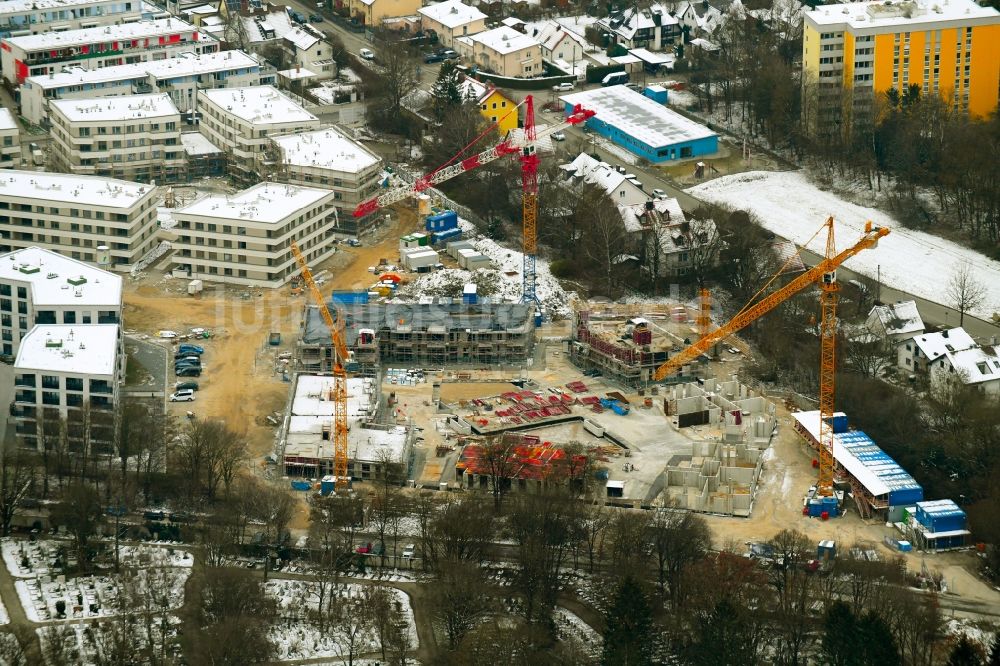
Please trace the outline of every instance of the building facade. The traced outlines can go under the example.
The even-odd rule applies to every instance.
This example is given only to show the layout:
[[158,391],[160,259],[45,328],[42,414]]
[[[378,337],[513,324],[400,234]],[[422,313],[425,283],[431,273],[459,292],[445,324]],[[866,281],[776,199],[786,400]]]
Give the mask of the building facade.
[[534,39],[509,27],[501,27],[455,40],[456,51],[470,62],[486,70],[506,77],[519,78],[529,78],[543,75],[541,45]]
[[459,0],[446,0],[446,1],[420,8],[419,13],[421,17],[421,28],[425,31],[432,31],[436,34],[441,45],[449,48],[453,47],[455,38],[480,33],[486,29],[487,16],[477,8],[465,4]]
[[355,219],[353,212],[357,205],[374,195],[379,189],[382,170],[382,159],[359,143],[351,139],[339,128],[329,127],[324,129],[275,137],[273,141],[280,152],[282,163],[280,181],[332,190],[337,214],[337,230],[344,234],[355,235],[365,232],[380,216],[370,215]]
[[21,148],[19,128],[17,121],[12,112],[6,108],[0,108],[0,168],[19,168],[21,164]]
[[51,325],[59,324],[78,325],[103,324],[121,324],[122,278],[112,273],[42,248],[32,247],[0,256],[0,334],[3,356],[12,357],[18,353],[21,341],[36,324]]
[[804,14],[802,59],[804,94],[803,112],[811,115],[806,119],[814,131],[832,131],[832,127],[860,118],[863,110],[869,108],[875,95],[894,90],[901,94],[916,85],[922,96],[938,96],[956,111],[979,117],[986,117],[997,108],[1000,79],[1000,12],[968,0],[952,0],[947,3],[935,3],[928,0],[906,0],[894,3],[866,2],[825,5]]
[[294,240],[311,266],[316,266],[336,252],[335,237],[330,233],[337,223],[333,191],[278,183],[261,183],[234,195],[208,195],[173,211],[177,239],[174,243],[174,274],[208,281],[279,288],[299,271],[289,244]]
[[321,121],[272,85],[244,88],[203,90],[198,92],[202,134],[226,154],[231,178],[237,183],[250,184],[258,181],[265,172],[273,171],[278,165],[275,157],[266,153],[273,145],[270,137],[319,128]]
[[175,18],[167,18],[94,28],[45,33],[0,39],[0,64],[4,78],[13,85],[20,85],[27,77],[54,74],[74,65],[87,69],[94,69],[173,57],[182,52],[210,53],[219,50],[218,42],[188,23]]
[[35,124],[47,123],[48,104],[51,100],[105,97],[136,94],[166,93],[180,112],[192,111],[196,104],[195,94],[199,89],[244,87],[275,83],[274,69],[254,56],[237,50],[203,54],[187,51],[170,58],[90,70],[74,66],[54,74],[28,77],[20,87],[21,114]]
[[405,17],[416,15],[421,6],[421,0],[346,0],[346,4],[349,10],[350,16],[363,25],[371,27],[380,27],[385,19]]
[[53,100],[50,105],[50,113],[53,154],[59,169],[73,174],[105,176],[141,182],[176,182],[183,176],[185,165],[185,152],[180,140],[180,114],[166,93],[72,100]]
[[309,81],[318,81],[331,79],[337,77],[337,66],[333,58],[333,51],[322,32],[309,25],[295,27],[284,35],[283,44],[293,69],[299,72],[304,69],[311,74]]
[[628,49],[645,48],[654,51],[668,50],[682,43],[683,34],[679,20],[668,8],[658,3],[654,3],[648,7],[637,11],[633,6],[613,13],[597,22],[596,27],[610,35],[614,42]]
[[70,453],[108,455],[115,452],[115,412],[119,399],[119,387],[124,378],[124,355],[121,328],[116,324],[97,324],[86,326],[62,325],[36,325],[23,339],[14,364],[15,397],[12,410],[16,423],[15,429],[20,445],[33,450],[53,449],[64,440]]
[[7,0],[0,3],[0,37],[19,36],[50,31],[62,31],[138,21],[142,15],[142,0]]
[[[122,269],[136,262],[156,245],[156,188],[143,184],[99,177],[15,170],[0,171],[0,252],[8,252],[34,246],[39,246],[78,260],[94,263],[106,263],[107,267]],[[100,246],[108,247],[106,262],[101,262]]]

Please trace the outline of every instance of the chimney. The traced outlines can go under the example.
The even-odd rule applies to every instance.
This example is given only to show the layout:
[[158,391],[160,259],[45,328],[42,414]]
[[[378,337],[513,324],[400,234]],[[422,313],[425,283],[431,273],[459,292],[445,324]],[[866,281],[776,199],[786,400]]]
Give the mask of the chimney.
[[944,330],[942,334],[944,338],[948,338],[949,336],[949,332],[948,330]]

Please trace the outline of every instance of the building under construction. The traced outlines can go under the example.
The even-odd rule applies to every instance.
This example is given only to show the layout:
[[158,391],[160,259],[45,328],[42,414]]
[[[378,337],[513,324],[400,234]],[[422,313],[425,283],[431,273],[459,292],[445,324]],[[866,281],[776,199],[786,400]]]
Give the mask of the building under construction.
[[[330,309],[335,318],[344,317],[344,339],[361,371],[372,370],[386,364],[441,367],[452,365],[522,365],[532,352],[534,344],[533,308],[523,304],[481,302],[472,304],[442,298],[413,303],[331,304]],[[331,370],[332,354],[329,332],[318,310],[307,306],[299,348],[300,364],[305,371],[326,372]]]
[[668,350],[675,348],[684,338],[674,341],[660,330],[655,330],[652,322],[641,316],[628,317],[619,312],[600,314],[587,310],[581,310],[575,314],[574,338],[570,345],[571,360],[578,366],[586,370],[597,370],[610,379],[632,387],[641,387],[652,381],[655,370],[668,359]]
[[567,453],[565,449],[548,442],[542,442],[538,436],[518,433],[504,433],[503,438],[504,446],[492,451],[477,443],[466,444],[456,465],[456,479],[462,487],[470,489],[489,489],[494,472],[503,469],[503,483],[507,484],[506,490],[536,491],[547,484],[571,483],[581,484],[588,469],[587,455]]

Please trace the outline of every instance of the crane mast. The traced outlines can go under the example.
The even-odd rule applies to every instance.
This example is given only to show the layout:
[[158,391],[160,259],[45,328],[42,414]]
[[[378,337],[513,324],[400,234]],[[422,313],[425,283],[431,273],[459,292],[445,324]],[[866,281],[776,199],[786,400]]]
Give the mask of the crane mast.
[[[333,404],[333,421],[331,435],[334,453],[333,462],[333,471],[336,491],[346,490],[348,483],[348,442],[346,373],[344,364],[349,360],[349,354],[342,336],[316,283],[306,260],[294,239],[291,243],[291,251],[300,268],[302,277],[330,333],[333,353],[333,369],[334,385],[331,394],[331,400]],[[343,316],[338,319],[343,322]]]
[[539,163],[536,146],[537,139],[535,126],[533,97],[529,95],[525,101],[525,115],[524,124],[525,142],[521,153],[522,173],[523,252],[522,289],[522,303],[533,304],[537,302],[536,285],[537,217],[538,187],[537,174]]

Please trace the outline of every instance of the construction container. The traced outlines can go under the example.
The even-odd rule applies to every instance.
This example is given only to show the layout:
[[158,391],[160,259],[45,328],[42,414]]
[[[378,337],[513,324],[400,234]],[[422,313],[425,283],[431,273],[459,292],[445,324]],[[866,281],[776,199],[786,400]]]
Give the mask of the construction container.
[[416,232],[401,237],[399,245],[400,250],[428,245],[429,241],[428,235],[421,232]]
[[320,489],[320,494],[324,496],[331,494],[335,491],[335,479],[333,475],[328,475],[321,478]]
[[309,491],[312,487],[310,481],[292,481],[291,484],[292,489],[298,491]]
[[847,414],[834,414],[831,418],[830,423],[835,434],[846,433],[848,430],[848,421]]
[[431,232],[446,231],[452,229],[457,228],[458,224],[458,218],[456,213],[450,210],[446,210],[437,214],[426,217],[425,222],[425,227],[426,231]]
[[374,344],[376,339],[374,329],[367,328],[363,328],[358,330],[358,343],[362,345],[367,345]]
[[330,300],[336,302],[346,305],[353,304],[367,304],[369,301],[368,293],[365,291],[343,290],[335,290],[331,293]]
[[403,264],[407,269],[415,271],[425,270],[429,270],[434,266],[439,263],[439,256],[437,252],[433,250],[424,250],[405,254],[402,258]]
[[808,507],[808,515],[811,517],[822,517],[824,513],[829,517],[837,517],[839,514],[839,504],[836,497],[817,497],[809,500]]
[[475,250],[474,244],[466,240],[460,240],[446,243],[446,253],[457,261],[459,258],[459,252],[464,249]]
[[199,279],[195,279],[190,281],[187,288],[188,295],[195,295],[201,293],[203,290],[203,281]]
[[461,250],[459,254],[458,261],[460,267],[470,271],[482,268],[489,268],[493,265],[489,258],[474,250]]
[[443,244],[460,239],[463,233],[461,229],[457,227],[448,230],[433,232],[431,235],[431,244],[436,245]]
[[834,540],[824,540],[819,542],[817,549],[817,559],[822,560],[830,560],[835,559],[836,553],[836,546]]
[[966,514],[950,499],[916,502],[916,518],[919,523],[932,533],[959,531],[966,529]]
[[475,304],[478,302],[477,285],[473,283],[464,285],[463,290],[463,304]]
[[664,87],[660,85],[649,85],[643,90],[643,95],[661,104],[667,104],[668,100],[668,90]]

